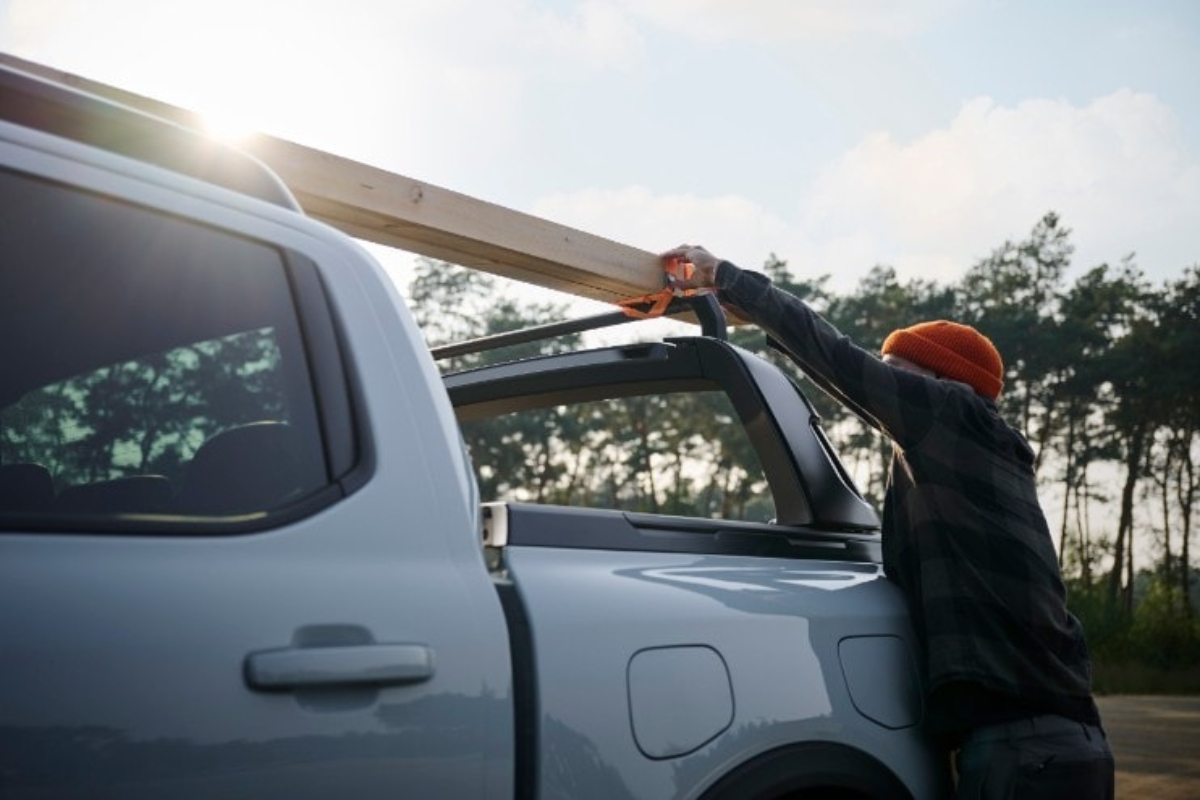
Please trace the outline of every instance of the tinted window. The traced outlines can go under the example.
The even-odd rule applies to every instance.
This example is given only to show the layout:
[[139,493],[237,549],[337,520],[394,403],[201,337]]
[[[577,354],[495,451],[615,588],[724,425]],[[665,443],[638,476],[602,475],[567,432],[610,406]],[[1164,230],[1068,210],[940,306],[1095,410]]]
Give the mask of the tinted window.
[[463,420],[461,425],[475,464],[483,500],[540,503],[620,509],[630,511],[766,522],[775,517],[775,509],[763,471],[753,447],[726,395],[719,391],[693,391],[625,397],[520,411],[485,419]]
[[0,364],[0,510],[92,516],[127,512],[184,515],[227,515],[266,511],[309,494],[326,484],[326,472],[306,362],[283,257],[277,249],[165,215],[12,173],[0,172]]

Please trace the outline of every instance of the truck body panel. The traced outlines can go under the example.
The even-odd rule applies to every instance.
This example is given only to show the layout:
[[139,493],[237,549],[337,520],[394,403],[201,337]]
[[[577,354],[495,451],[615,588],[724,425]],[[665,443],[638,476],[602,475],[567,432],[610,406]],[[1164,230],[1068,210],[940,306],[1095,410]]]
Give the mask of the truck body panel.
[[[255,162],[190,132],[4,68],[0,74],[0,206],[0,698],[0,793],[6,797],[353,797],[735,798],[758,786],[767,798],[840,787],[876,797],[937,797],[945,788],[945,768],[921,733],[915,643],[899,593],[880,568],[878,518],[844,473],[800,389],[775,366],[709,336],[599,349],[442,376],[398,290],[364,248],[299,212],[276,177]],[[762,473],[761,492],[740,501],[748,517],[685,503],[648,507],[548,501],[529,486],[507,486],[516,497],[488,496],[508,478],[481,462],[490,422],[510,414],[594,401],[683,396],[695,390],[719,396]]]
[[[165,180],[159,171],[137,161],[6,125],[0,132],[0,158],[79,198],[170,215],[171,220],[259,243],[321,265],[323,284],[338,312],[356,320],[341,330],[356,382],[357,423],[372,433],[353,499],[259,535],[183,535],[176,518],[129,520],[137,534],[96,536],[91,523],[22,533],[18,522],[0,541],[0,637],[3,779],[4,795],[75,796],[86,790],[133,796],[211,796],[252,787],[256,796],[322,796],[345,789],[360,797],[391,795],[400,784],[423,796],[510,796],[512,784],[511,674],[505,622],[478,545],[472,479],[457,440],[456,424],[435,369],[406,308],[374,261],[338,233],[289,211],[192,179]],[[410,642],[433,654],[433,676],[410,685],[262,692],[246,686],[246,659],[262,651],[343,646],[360,648]],[[9,272],[22,265],[7,260],[4,286],[38,283]],[[69,357],[45,374],[74,368]],[[58,235],[51,219],[44,236]]]
[[[696,786],[705,786],[735,765],[793,741],[832,741],[871,753],[885,763],[916,766],[905,778],[919,797],[935,789],[919,783],[932,766],[911,733],[920,716],[920,702],[913,686],[904,727],[890,730],[856,713],[837,654],[839,641],[861,636],[910,637],[907,620],[898,611],[895,587],[882,580],[878,566],[840,562],[510,546],[506,556],[532,619],[539,690],[542,798],[697,797]],[[708,704],[726,708],[724,694],[700,695],[710,666],[702,651],[713,654],[726,671],[729,715],[718,723],[688,725],[689,710]],[[638,661],[652,654],[661,659],[674,653],[669,683],[649,689],[634,683]],[[915,682],[912,660],[872,665],[879,675]],[[628,714],[596,715],[596,708],[628,708]],[[641,742],[673,742],[673,748],[654,751]]]

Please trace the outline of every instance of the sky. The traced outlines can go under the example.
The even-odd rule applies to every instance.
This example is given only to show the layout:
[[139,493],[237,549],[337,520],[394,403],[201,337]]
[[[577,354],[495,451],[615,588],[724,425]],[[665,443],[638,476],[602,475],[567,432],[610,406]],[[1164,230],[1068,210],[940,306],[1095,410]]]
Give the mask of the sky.
[[[1052,209],[1072,231],[1075,273],[1130,256],[1155,283],[1176,278],[1200,256],[1200,2],[1076,0],[1030,2],[990,0],[344,0],[0,0],[0,50],[204,113],[226,128],[260,130],[654,252],[689,241],[743,266],[757,267],[775,253],[800,277],[831,276],[830,289],[849,292],[873,265],[890,265],[900,277],[951,283],[1007,240],[1020,240]],[[380,253],[403,282],[411,255]]]

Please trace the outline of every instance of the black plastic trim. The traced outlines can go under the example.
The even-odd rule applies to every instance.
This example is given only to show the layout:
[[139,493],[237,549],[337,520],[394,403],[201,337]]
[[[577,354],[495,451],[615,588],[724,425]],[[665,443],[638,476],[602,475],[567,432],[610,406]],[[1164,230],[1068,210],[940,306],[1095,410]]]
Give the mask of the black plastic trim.
[[780,434],[787,443],[787,451],[796,461],[795,468],[804,477],[803,484],[814,518],[828,524],[835,524],[858,530],[879,530],[881,521],[875,509],[864,500],[818,427],[819,417],[799,387],[774,365],[757,356],[735,348],[730,348],[738,354],[763,398],[762,402],[770,408],[780,410],[792,407],[803,407],[806,413],[776,413],[775,418]]
[[[621,310],[592,316],[560,321],[444,345],[430,349],[435,361],[464,355],[490,351],[520,344],[546,340],[577,333],[634,322],[651,317],[633,317]],[[727,340],[727,330],[724,312],[712,293],[690,297],[673,299],[661,316],[669,317],[690,310],[695,313],[702,327],[702,335]],[[648,310],[651,304],[647,302],[642,304]]]
[[323,438],[330,481],[338,482],[358,464],[359,439],[356,433],[348,380],[343,365],[342,350],[337,336],[326,293],[315,264],[308,259],[288,250],[285,256],[297,314],[309,364],[309,372]]
[[850,534],[776,524],[623,512],[611,510],[537,504],[509,503],[507,507],[507,545],[617,551],[660,552],[817,560],[856,563],[877,564],[881,556],[878,536],[870,534]]
[[522,408],[538,408],[539,403],[551,403],[550,399],[538,399],[550,393],[570,389],[588,389],[615,384],[640,384],[647,380],[675,380],[701,377],[700,364],[693,353],[674,353],[674,345],[657,342],[653,344],[633,344],[538,357],[472,369],[445,375],[443,381],[456,408],[504,398],[523,398]]
[[749,367],[755,357],[732,345],[695,338],[704,373],[724,389],[737,412],[756,451],[774,499],[776,516],[779,522],[789,525],[804,525],[826,522],[821,508],[813,504],[813,494],[809,486],[819,475],[806,473],[781,428],[786,420],[808,416],[810,412],[806,402],[792,408],[770,404],[760,385],[762,378]]
[[725,313],[717,298],[716,294],[710,292],[690,298],[692,306],[702,327],[702,335],[724,340],[728,339],[728,333]]
[[871,755],[842,744],[823,742],[806,742],[784,746],[758,756],[744,763],[719,780],[702,796],[702,800],[776,800],[808,798],[860,798],[864,800],[912,800],[912,794],[893,772]]
[[538,741],[540,733],[537,673],[532,626],[517,587],[508,578],[496,578],[495,585],[507,623],[509,639],[512,676],[514,724],[514,784],[513,797],[519,800],[533,800],[537,797],[540,762]]
[[26,512],[0,512],[0,530],[8,533],[45,532],[67,535],[110,535],[153,536],[157,538],[211,536],[221,537],[267,531],[310,517],[341,499],[343,495],[342,486],[329,484],[292,503],[269,511],[220,516],[124,513],[113,514],[77,513],[54,511],[50,513]]

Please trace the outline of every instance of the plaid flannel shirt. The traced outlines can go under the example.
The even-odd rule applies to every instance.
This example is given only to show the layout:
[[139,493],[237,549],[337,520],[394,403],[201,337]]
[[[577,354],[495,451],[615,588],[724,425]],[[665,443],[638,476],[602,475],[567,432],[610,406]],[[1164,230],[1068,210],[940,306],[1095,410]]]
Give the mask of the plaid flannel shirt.
[[785,345],[800,361],[809,377],[892,439],[894,451],[883,511],[883,558],[886,575],[903,590],[923,652],[924,678],[931,702],[925,725],[930,732],[954,736],[1005,717],[1055,712],[1091,723],[1100,722],[1090,691],[1090,665],[1081,625],[1068,611],[1056,554],[1036,493],[1032,451],[1024,438],[1001,419],[994,403],[959,382],[929,378],[890,366],[848,339],[796,297],[775,288],[767,277],[721,262],[715,278],[720,297]]

